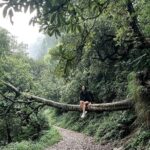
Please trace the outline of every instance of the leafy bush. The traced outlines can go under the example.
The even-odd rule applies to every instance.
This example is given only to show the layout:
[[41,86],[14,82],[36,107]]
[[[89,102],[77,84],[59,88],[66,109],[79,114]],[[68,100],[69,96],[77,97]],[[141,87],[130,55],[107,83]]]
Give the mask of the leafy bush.
[[74,130],[75,131],[82,132],[90,136],[94,136],[97,141],[104,140],[114,140],[121,139],[128,135],[130,133],[129,128],[129,127],[133,122],[135,120],[135,116],[132,112],[128,111],[124,112],[122,112],[104,113],[96,114],[98,113],[90,113],[92,112],[87,113],[87,115],[85,119],[81,119],[80,116],[81,114],[77,112],[73,112],[63,113],[62,115],[54,116],[51,116],[53,117],[52,119],[54,120],[54,117],[57,118],[52,122],[55,124],[62,127]]
[[139,130],[138,131],[135,135],[133,139],[132,137],[132,140],[129,142],[128,143],[125,147],[125,150],[132,150],[130,149],[135,150],[143,150],[141,149],[145,150],[149,150],[147,149],[150,148],[150,130],[141,129]]
[[138,117],[138,120],[139,124],[143,124],[148,127],[150,127],[150,121],[149,123],[150,113],[150,108],[149,95],[147,91],[149,91],[145,88],[146,87],[140,84],[141,81],[138,80],[137,75],[135,72],[131,72],[128,76],[128,89],[129,97],[131,97],[131,98],[134,102],[135,106],[135,110]]
[[43,134],[43,135],[39,140],[34,142],[32,141],[25,141],[13,143],[10,144],[5,147],[0,147],[1,150],[43,150],[49,146],[50,146],[58,142],[61,138],[61,137],[56,129],[52,128],[48,131],[45,131]]

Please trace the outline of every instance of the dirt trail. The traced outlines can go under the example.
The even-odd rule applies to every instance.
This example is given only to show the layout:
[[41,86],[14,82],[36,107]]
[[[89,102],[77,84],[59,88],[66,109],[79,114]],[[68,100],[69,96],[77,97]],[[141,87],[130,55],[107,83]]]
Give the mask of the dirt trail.
[[65,129],[57,127],[57,128],[61,135],[63,139],[58,143],[54,145],[53,146],[46,149],[47,150],[113,150],[113,148],[111,144],[104,145],[96,144],[93,138],[80,133],[79,133]]

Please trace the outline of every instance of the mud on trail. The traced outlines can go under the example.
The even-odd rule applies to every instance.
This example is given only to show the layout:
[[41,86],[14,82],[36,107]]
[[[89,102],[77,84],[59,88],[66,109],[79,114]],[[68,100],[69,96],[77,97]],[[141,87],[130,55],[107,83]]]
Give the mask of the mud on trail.
[[79,133],[65,129],[58,127],[56,127],[57,129],[60,133],[63,139],[59,142],[51,147],[50,147],[45,150],[113,150],[113,146],[110,143],[106,145],[102,145],[95,142],[93,138],[85,135],[81,133]]

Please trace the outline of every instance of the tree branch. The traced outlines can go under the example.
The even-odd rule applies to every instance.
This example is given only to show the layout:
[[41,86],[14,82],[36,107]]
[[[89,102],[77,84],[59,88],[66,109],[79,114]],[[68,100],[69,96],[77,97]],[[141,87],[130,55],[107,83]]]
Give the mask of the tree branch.
[[[18,89],[14,86],[9,83],[3,82],[3,83],[15,92],[19,93],[20,95],[24,96],[24,97],[34,101],[34,102],[43,103],[41,104],[49,106],[64,110],[65,111],[81,111],[80,106],[78,105],[66,104],[57,102],[43,98],[33,95],[26,93],[25,93],[18,91]],[[118,111],[122,110],[131,109],[133,106],[133,104],[130,99],[126,99],[128,100],[125,100],[117,102],[109,103],[95,104],[91,104],[91,105],[88,109],[88,111],[100,112],[105,111]]]

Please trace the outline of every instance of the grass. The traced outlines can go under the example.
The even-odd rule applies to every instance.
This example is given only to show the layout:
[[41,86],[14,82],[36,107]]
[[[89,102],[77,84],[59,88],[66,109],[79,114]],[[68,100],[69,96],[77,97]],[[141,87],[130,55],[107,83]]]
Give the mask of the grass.
[[116,140],[122,138],[124,131],[120,129],[119,130],[119,125],[121,125],[125,123],[130,121],[134,116],[135,115],[130,112],[120,112],[102,113],[99,114],[95,113],[88,113],[86,117],[87,118],[81,119],[80,116],[81,114],[77,112],[72,112],[64,113],[61,115],[57,115],[56,117],[55,113],[50,110],[50,117],[53,121],[53,123],[57,126],[62,126],[60,127],[66,128],[79,132],[81,132],[87,135],[95,137],[95,138],[97,141],[106,140]]
[[44,149],[53,145],[61,140],[62,138],[58,131],[51,125],[51,120],[47,111],[45,111],[44,114],[47,118],[49,122],[50,126],[49,130],[47,130],[43,131],[42,136],[38,139],[40,140],[34,141],[24,141],[11,143],[6,146],[2,147],[0,147],[0,150],[44,150]]
[[2,148],[1,146],[1,150],[43,150],[48,147],[60,141],[61,137],[58,132],[55,128],[51,128],[50,130],[46,131],[45,132],[43,136],[37,141],[36,142],[30,141],[24,141],[17,143],[19,142],[13,143],[12,143]]
[[[128,128],[132,123],[133,120],[134,122],[135,115],[136,114],[131,111],[125,111],[106,113],[97,114],[93,113],[88,113],[85,119],[81,119],[80,117],[80,113],[74,112],[63,113],[56,116],[54,111],[50,110],[50,117],[55,125],[70,129],[76,131],[81,132],[87,135],[93,136],[97,141],[98,142],[111,142],[113,143],[115,141],[119,144],[125,137],[130,135],[130,130],[128,133]],[[121,143],[125,146],[125,150],[150,150],[150,130],[147,130],[143,128],[144,129],[137,129],[138,132],[133,134],[133,135],[128,142]],[[127,127],[126,131],[126,128],[123,127]]]

